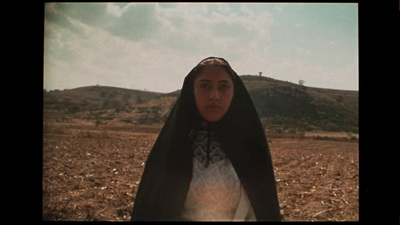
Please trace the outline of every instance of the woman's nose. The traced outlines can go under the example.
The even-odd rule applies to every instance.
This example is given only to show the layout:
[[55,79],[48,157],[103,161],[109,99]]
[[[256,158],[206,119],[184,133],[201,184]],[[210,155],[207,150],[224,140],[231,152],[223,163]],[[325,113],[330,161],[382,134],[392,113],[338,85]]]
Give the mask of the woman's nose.
[[217,89],[213,89],[210,94],[209,98],[211,99],[209,100],[215,100],[220,98],[220,94],[219,94]]

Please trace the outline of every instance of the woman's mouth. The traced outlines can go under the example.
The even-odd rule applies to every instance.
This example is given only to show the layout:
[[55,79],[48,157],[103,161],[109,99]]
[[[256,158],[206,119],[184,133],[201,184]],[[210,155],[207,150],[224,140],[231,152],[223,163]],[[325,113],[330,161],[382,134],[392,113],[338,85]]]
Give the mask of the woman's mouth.
[[220,109],[223,108],[219,106],[214,104],[212,104],[207,106],[206,105],[206,109]]

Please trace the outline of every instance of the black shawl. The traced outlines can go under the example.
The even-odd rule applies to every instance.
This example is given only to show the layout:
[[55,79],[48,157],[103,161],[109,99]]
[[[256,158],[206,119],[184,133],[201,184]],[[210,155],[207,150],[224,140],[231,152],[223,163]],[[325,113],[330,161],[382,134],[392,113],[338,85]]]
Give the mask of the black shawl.
[[[200,124],[202,120],[196,108],[194,96],[194,89],[195,68],[185,78],[180,95],[164,125],[147,159],[135,201],[132,216],[132,221],[164,221],[171,220],[176,221],[181,220],[181,214],[192,177],[193,157],[193,152],[191,147],[190,134],[193,129]],[[249,198],[257,220],[266,221],[277,221],[281,219],[272,162],[264,131],[253,103],[246,89],[239,76],[235,72],[234,85],[234,94],[229,111],[220,121],[209,124],[232,164]]]

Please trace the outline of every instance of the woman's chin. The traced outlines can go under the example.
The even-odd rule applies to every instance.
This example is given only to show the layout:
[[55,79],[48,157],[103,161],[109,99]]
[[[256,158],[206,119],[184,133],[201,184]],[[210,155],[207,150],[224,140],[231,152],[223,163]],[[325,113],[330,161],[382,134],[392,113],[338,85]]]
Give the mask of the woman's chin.
[[209,116],[203,116],[204,119],[209,122],[217,122],[223,118],[223,115],[211,115]]

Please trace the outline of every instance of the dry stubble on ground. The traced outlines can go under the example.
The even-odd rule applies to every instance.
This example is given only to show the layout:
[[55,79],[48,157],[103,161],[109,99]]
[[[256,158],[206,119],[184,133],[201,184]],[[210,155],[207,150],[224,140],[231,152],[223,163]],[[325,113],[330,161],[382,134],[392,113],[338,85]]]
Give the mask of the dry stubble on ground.
[[[96,220],[107,221],[129,221],[137,188],[148,154],[157,138],[159,127],[152,127],[127,125],[123,126],[98,126],[88,125],[84,126],[65,123],[45,123],[43,137],[43,176],[42,180],[43,190],[43,219],[53,221],[57,220],[76,221]],[[274,137],[268,139],[273,161],[281,212],[285,221],[357,221],[359,217],[359,173],[358,142],[339,140],[316,140],[311,137],[307,138],[284,138]]]

